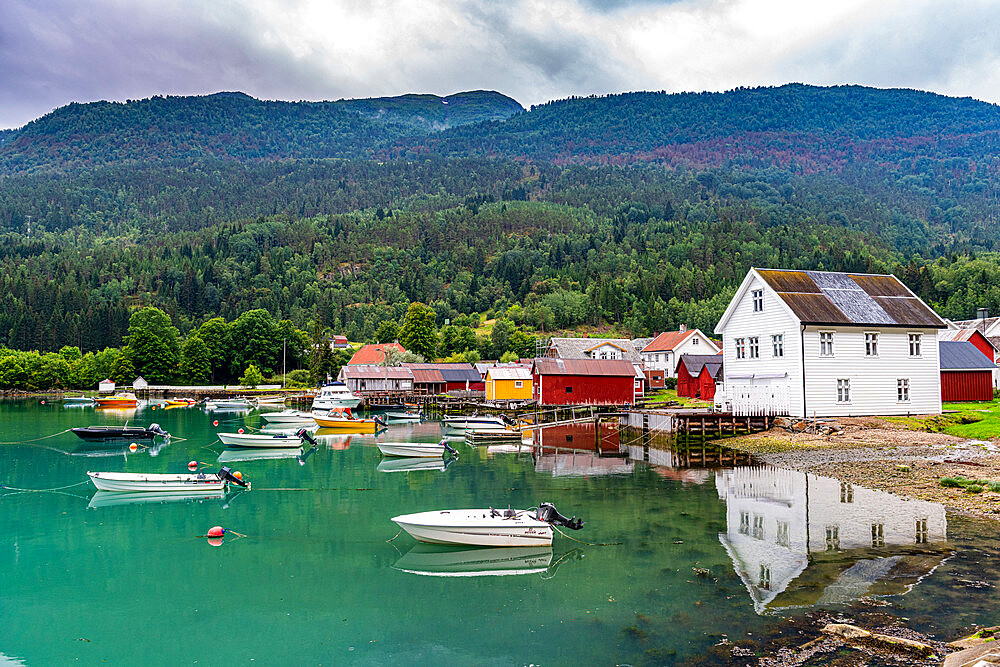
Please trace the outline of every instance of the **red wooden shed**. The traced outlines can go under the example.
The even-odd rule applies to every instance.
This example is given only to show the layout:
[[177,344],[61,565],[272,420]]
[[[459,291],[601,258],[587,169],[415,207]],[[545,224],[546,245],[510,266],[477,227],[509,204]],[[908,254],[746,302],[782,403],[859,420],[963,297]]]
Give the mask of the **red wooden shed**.
[[979,350],[971,341],[939,341],[942,401],[991,401],[993,397],[993,387],[992,376],[997,365]]
[[677,392],[679,396],[709,400],[714,400],[716,381],[721,371],[723,359],[722,355],[699,355],[685,354],[680,356],[677,368]]
[[631,405],[635,399],[636,370],[633,362],[625,360],[568,359],[540,358],[534,360],[532,368],[534,400],[541,406],[562,405]]

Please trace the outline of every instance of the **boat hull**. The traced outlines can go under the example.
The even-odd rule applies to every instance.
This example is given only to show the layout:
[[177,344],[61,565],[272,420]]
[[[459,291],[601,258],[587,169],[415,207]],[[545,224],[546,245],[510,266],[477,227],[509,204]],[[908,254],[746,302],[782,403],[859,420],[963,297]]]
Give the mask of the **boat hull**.
[[248,409],[251,407],[249,402],[245,400],[220,400],[216,401],[210,401],[206,402],[206,408],[214,410],[243,410]]
[[179,492],[190,493],[204,491],[220,490],[225,488],[226,482],[215,475],[197,474],[161,474],[153,473],[147,474],[92,472],[87,472],[89,477],[97,489],[103,491],[128,492]]
[[138,399],[115,399],[107,398],[103,399],[99,398],[94,400],[98,407],[137,407],[138,403]]
[[102,428],[82,427],[70,429],[72,432],[82,439],[89,441],[98,441],[128,439],[135,439],[150,440],[161,434],[142,428]]
[[443,419],[443,423],[450,428],[458,430],[471,429],[485,429],[489,428],[502,429],[506,429],[507,425],[502,419],[498,418],[453,417],[455,418],[447,418]]
[[354,419],[314,416],[314,421],[320,428],[329,429],[345,432],[362,433],[375,433],[383,424],[373,419]]
[[436,443],[376,443],[382,454],[387,456],[408,457],[422,457],[426,458],[437,457],[443,457],[445,450],[444,446]]
[[491,517],[489,509],[455,510],[433,511],[393,517],[392,520],[415,539],[421,542],[436,544],[506,547],[551,546],[554,530],[549,524],[533,518],[530,512],[520,511],[516,519],[504,519],[500,517]]
[[288,410],[274,413],[262,413],[261,416],[262,421],[272,424],[306,424],[310,425],[314,424],[313,414],[309,412],[304,412],[296,410]]
[[298,448],[302,447],[302,438],[295,436],[284,435],[235,433],[217,433],[219,440],[228,446],[251,447],[274,449],[275,448]]

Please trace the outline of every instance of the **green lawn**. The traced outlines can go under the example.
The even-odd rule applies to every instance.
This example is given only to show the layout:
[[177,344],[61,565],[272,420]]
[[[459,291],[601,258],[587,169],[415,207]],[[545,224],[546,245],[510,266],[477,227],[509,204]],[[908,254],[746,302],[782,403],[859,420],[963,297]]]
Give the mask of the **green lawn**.
[[645,398],[649,401],[677,401],[682,407],[711,407],[714,402],[684,397],[678,397],[676,389],[662,389],[657,391],[646,394]]
[[934,432],[941,432],[961,437],[985,440],[1000,437],[1000,401],[995,400],[990,402],[974,402],[946,403],[942,406],[946,414],[924,418],[904,417],[890,417],[886,420],[904,424],[909,428]]

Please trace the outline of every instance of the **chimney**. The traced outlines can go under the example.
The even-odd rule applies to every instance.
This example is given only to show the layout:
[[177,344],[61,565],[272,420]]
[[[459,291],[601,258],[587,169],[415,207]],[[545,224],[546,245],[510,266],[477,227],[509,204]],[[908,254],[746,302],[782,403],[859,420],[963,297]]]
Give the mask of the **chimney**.
[[687,328],[687,325],[685,324],[680,324],[679,329],[680,332],[686,332]]
[[977,311],[976,319],[980,320],[980,326],[983,333],[985,334],[986,325],[985,320],[989,317],[989,313],[988,309],[984,308],[978,308]]

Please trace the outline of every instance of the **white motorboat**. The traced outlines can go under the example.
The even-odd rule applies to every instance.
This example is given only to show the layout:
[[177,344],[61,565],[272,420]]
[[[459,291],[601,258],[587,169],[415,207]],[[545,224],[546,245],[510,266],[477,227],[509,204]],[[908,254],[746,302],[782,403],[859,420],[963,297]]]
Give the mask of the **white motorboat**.
[[447,451],[455,455],[458,453],[443,440],[437,443],[421,442],[376,442],[377,446],[382,454],[387,456],[410,457],[443,457]]
[[285,396],[262,396],[255,399],[258,406],[265,406],[284,405],[286,398]]
[[64,396],[63,402],[68,405],[92,405],[95,403],[95,399],[91,397],[81,395],[79,396]]
[[429,576],[452,577],[502,576],[544,573],[551,564],[553,553],[550,546],[507,547],[491,548],[459,548],[426,544],[417,544],[393,564],[394,568],[408,573]]
[[443,424],[453,429],[487,429],[492,428],[506,430],[508,425],[507,421],[503,417],[491,416],[462,416],[458,417],[446,417],[442,420]]
[[575,517],[568,519],[558,513],[550,503],[541,503],[537,511],[521,510],[470,509],[430,511],[392,517],[393,521],[418,541],[437,544],[507,547],[542,546],[551,545],[555,526],[564,526],[575,530],[583,527],[583,522]]
[[298,434],[291,435],[285,434],[261,433],[217,433],[219,440],[225,445],[230,446],[264,448],[301,448],[303,444],[303,436]]
[[219,399],[207,401],[205,407],[211,410],[245,410],[251,407],[250,400],[243,398],[233,398],[231,399]]
[[321,387],[320,392],[315,396],[312,406],[312,411],[328,411],[337,408],[356,408],[360,405],[362,398],[353,394],[343,382],[335,382]]
[[292,424],[315,425],[314,413],[290,409],[277,412],[265,412],[260,415],[262,421],[275,425],[284,424]]
[[219,471],[211,473],[185,473],[179,474],[165,473],[86,472],[98,490],[121,492],[179,492],[210,491],[224,489],[229,482],[244,486],[248,485],[232,474],[228,468],[223,468]]
[[385,415],[388,420],[396,422],[419,422],[423,420],[423,415],[418,412],[386,412]]

